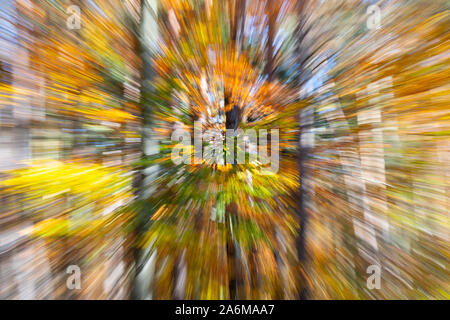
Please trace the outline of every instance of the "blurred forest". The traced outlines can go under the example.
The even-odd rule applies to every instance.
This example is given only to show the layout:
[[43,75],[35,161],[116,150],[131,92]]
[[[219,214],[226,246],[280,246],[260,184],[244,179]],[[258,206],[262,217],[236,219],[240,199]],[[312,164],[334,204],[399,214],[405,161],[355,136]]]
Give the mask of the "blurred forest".
[[[448,0],[340,0],[332,1],[310,0],[1,0],[0,11],[0,299],[449,299],[450,211],[449,4]],[[175,164],[170,155],[176,144],[171,135],[179,127],[194,135],[194,122],[200,121],[204,130],[215,128],[226,134],[227,129],[279,130],[279,170],[271,173],[260,160],[240,164],[197,162]],[[81,268],[81,289],[67,288],[67,268],[73,264]],[[381,289],[370,289],[367,284],[369,265],[381,267]],[[69,6],[79,8],[80,27],[71,28]],[[373,28],[371,7],[381,15]],[[254,150],[250,147],[244,151],[250,157]]]

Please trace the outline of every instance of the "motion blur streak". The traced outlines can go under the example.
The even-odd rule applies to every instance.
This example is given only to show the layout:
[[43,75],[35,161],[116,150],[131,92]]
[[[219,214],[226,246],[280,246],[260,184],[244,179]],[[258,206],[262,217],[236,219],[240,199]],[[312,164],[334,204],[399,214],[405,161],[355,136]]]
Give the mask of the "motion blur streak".
[[[450,212],[449,3],[445,0],[336,0],[332,1],[310,0],[0,0],[0,299],[449,299]],[[272,173],[258,150],[264,146],[261,140],[253,141],[243,133],[251,130],[268,133],[268,146],[275,128],[279,133],[278,171]],[[235,146],[223,143],[228,134],[249,141],[242,146],[249,159],[242,165],[228,162],[236,156]],[[191,139],[183,140],[183,161],[173,161],[171,153],[181,143],[170,138],[177,128],[190,133]],[[218,144],[227,158],[226,162],[204,160]],[[210,128],[220,135],[204,139]]]

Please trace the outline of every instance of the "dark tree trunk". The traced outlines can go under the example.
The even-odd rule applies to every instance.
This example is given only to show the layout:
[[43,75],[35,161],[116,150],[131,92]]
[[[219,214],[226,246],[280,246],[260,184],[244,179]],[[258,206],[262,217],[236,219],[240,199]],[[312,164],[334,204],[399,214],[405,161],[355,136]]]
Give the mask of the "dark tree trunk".
[[274,48],[273,43],[275,35],[276,20],[277,14],[276,10],[274,10],[274,1],[268,0],[266,4],[267,8],[266,14],[268,17],[268,33],[266,57],[267,63],[266,61],[265,72],[268,77],[269,82],[273,80],[273,73],[274,69],[273,62],[274,58],[273,56],[274,52]]
[[307,263],[306,246],[306,231],[308,220],[308,215],[305,208],[306,204],[306,196],[307,188],[305,187],[306,173],[306,168],[305,163],[309,152],[308,148],[301,145],[301,137],[304,130],[302,127],[302,117],[299,115],[300,129],[299,139],[300,139],[298,155],[298,165],[300,182],[300,186],[297,197],[298,214],[300,226],[299,234],[297,240],[297,251],[299,263],[302,269],[300,275],[300,286],[299,298],[303,300],[307,298],[307,290],[305,272]]
[[[133,240],[133,245],[131,255],[134,264],[133,271],[133,283],[131,291],[131,299],[137,300],[142,298],[139,292],[139,285],[137,282],[137,276],[141,271],[143,266],[142,263],[143,251],[135,244],[141,235],[145,232],[149,213],[144,206],[139,205],[143,201],[145,186],[145,173],[144,175],[145,166],[137,169],[134,177],[133,184],[138,201],[137,215],[134,220],[133,232],[132,236]],[[140,24],[135,26],[135,33],[138,39],[137,49],[140,54],[142,62],[141,85],[141,94],[140,101],[142,116],[142,127],[141,154],[145,157],[145,144],[149,137],[147,136],[146,129],[151,120],[151,111],[146,102],[146,95],[150,89],[147,82],[152,78],[154,72],[150,63],[149,55],[142,41],[144,21],[144,13],[146,1],[142,0],[140,13],[141,15]]]
[[[306,209],[307,197],[307,190],[305,183],[307,176],[306,166],[305,164],[311,151],[309,146],[302,143],[302,136],[309,128],[310,123],[302,116],[302,112],[299,110],[299,117],[298,156],[297,160],[298,164],[300,184],[297,197],[298,215],[300,225],[300,229],[297,241],[297,251],[300,268],[302,269],[299,276],[300,280],[300,289],[298,293],[299,298],[303,300],[307,298],[308,289],[306,275],[307,258],[306,241],[306,232],[308,224],[308,214]],[[305,62],[304,56],[306,56],[306,52],[303,41],[305,37],[304,20],[304,10],[306,2],[305,0],[298,3],[297,11],[299,16],[299,21],[296,34],[298,37],[297,58],[300,63]],[[301,64],[299,67],[298,83],[299,89],[307,76],[306,72]]]

